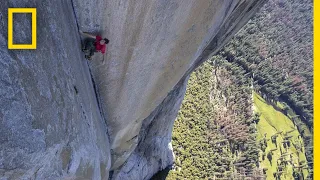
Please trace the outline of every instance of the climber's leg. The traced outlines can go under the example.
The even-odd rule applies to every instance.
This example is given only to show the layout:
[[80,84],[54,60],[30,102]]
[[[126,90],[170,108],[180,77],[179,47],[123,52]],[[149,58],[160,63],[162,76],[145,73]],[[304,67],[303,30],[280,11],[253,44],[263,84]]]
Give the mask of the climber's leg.
[[85,41],[85,45],[82,49],[82,51],[86,53],[87,54],[89,54],[93,48],[94,49],[95,49],[94,42],[96,40],[90,39],[86,39]]

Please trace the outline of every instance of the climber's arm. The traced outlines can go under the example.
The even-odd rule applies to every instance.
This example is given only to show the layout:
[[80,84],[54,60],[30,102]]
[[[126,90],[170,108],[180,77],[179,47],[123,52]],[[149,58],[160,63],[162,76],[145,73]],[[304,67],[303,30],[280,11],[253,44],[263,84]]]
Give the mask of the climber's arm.
[[88,37],[91,38],[96,39],[96,36],[93,35],[86,32],[84,32],[80,30],[79,32],[83,35]]

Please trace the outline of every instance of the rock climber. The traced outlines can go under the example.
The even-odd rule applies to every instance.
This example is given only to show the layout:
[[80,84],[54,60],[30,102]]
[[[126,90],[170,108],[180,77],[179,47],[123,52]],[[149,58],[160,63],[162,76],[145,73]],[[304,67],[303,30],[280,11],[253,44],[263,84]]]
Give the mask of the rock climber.
[[85,40],[85,44],[83,48],[82,49],[83,52],[85,52],[85,58],[89,60],[91,60],[91,58],[94,54],[96,52],[100,52],[103,54],[105,54],[107,48],[106,46],[109,42],[110,41],[106,38],[102,39],[102,37],[98,35],[97,36],[90,34],[86,32],[80,31],[80,33],[84,36],[88,37],[89,38]]

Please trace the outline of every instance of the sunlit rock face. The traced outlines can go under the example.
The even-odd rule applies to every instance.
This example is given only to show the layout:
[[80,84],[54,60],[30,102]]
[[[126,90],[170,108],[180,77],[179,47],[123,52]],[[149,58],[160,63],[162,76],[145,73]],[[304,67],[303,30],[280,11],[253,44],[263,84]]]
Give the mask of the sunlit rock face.
[[[145,146],[140,134],[146,134],[145,129],[142,125],[168,95],[178,83],[188,76],[192,70],[208,58],[210,54],[215,52],[234,34],[242,27],[258,8],[262,6],[263,0],[228,0],[224,1],[218,0],[205,0],[201,1],[195,0],[147,0],[133,1],[122,0],[118,1],[105,1],[81,2],[75,1],[75,7],[80,27],[83,31],[100,32],[111,40],[103,64],[101,55],[92,64],[95,80],[99,83],[98,92],[100,97],[104,115],[107,121],[111,144],[112,158],[112,170],[119,169],[129,157],[139,160],[143,154],[136,155],[137,145]],[[168,132],[163,132],[167,140],[163,148],[167,148],[171,138],[171,128],[168,128]],[[172,125],[175,115],[163,121],[163,126]],[[168,155],[164,154],[157,159],[165,162]],[[163,163],[157,167],[149,167],[155,171],[164,167]],[[136,164],[128,160],[127,166],[135,168]],[[165,117],[165,113],[161,113],[163,117],[156,117],[157,121]],[[146,161],[143,171],[149,168]],[[180,108],[173,103],[170,107],[175,108]],[[158,129],[162,128],[160,123]],[[143,178],[150,177],[142,175]],[[148,136],[153,136],[151,132]],[[150,152],[154,148],[149,148]]]
[[[1,80],[0,93],[1,97],[0,112],[0,177],[17,179],[21,178],[48,179],[74,178],[93,179],[107,179],[109,175],[113,179],[149,179],[158,171],[173,163],[173,156],[170,143],[173,123],[182,100],[188,75],[199,65],[215,52],[242,27],[258,8],[262,6],[263,0],[137,0],[96,0],[88,1],[10,0],[1,3],[0,12],[0,68]],[[36,7],[38,11],[38,50],[7,50],[7,7]],[[81,50],[78,27],[83,31],[102,34],[110,39],[106,57],[98,53],[90,63],[84,59]],[[17,40],[28,40],[29,30],[14,29]],[[16,19],[15,26],[23,27],[30,25],[30,19],[22,16]],[[91,81],[89,66],[95,83]]]

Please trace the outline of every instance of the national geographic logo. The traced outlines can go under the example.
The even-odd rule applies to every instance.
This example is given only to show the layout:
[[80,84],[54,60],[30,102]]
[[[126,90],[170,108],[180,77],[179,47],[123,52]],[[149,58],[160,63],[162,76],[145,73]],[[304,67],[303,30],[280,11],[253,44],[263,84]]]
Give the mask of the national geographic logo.
[[[36,38],[37,26],[36,28],[37,21],[36,23],[37,18],[36,17],[36,8],[8,8],[8,49],[36,49],[37,45]],[[13,14],[16,13],[31,13],[32,17],[32,40],[31,44],[13,44]]]

